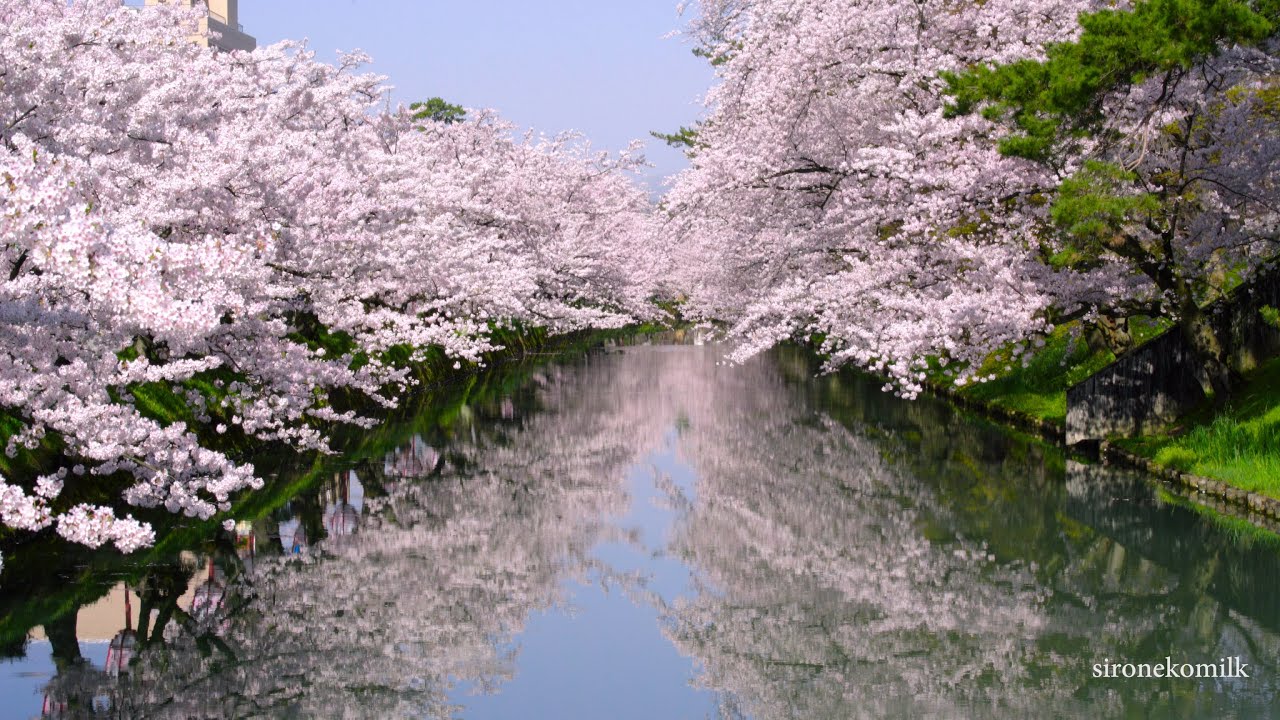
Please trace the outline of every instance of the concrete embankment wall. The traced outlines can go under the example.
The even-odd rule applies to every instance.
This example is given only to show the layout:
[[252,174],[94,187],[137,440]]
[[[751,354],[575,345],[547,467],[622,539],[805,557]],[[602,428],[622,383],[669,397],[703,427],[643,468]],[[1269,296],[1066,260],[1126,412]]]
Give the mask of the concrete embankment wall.
[[[1099,440],[1111,435],[1134,436],[1167,424],[1205,399],[1198,377],[1199,370],[1193,354],[1178,328],[1173,328],[1156,339],[1120,357],[1110,365],[1067,391],[1066,441],[1068,445],[1088,440]],[[1245,372],[1280,352],[1280,331],[1264,322],[1260,309],[1267,306],[1280,308],[1280,267],[1273,266],[1210,307],[1210,314],[1219,332],[1235,350],[1230,361],[1237,371]]]

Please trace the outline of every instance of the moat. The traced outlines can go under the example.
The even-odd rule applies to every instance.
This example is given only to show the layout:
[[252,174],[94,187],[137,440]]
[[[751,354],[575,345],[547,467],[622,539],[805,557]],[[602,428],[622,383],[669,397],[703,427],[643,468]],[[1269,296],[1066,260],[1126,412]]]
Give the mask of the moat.
[[[1054,716],[1279,717],[1274,700],[1280,688],[1280,544],[1269,537],[1199,515],[1137,476],[1072,461],[1059,450],[931,399],[903,401],[880,391],[880,382],[847,373],[821,376],[808,354],[781,348],[740,367],[726,364],[719,346],[640,344],[496,369],[381,427],[342,438],[339,457],[262,457],[275,481],[248,503],[233,528],[174,527],[153,548],[132,556],[73,549],[46,539],[6,557],[0,584],[0,718],[75,717],[789,718]],[[1095,663],[1163,663],[1215,663],[1227,657],[1248,665],[1249,678],[1135,679],[1095,677]]]

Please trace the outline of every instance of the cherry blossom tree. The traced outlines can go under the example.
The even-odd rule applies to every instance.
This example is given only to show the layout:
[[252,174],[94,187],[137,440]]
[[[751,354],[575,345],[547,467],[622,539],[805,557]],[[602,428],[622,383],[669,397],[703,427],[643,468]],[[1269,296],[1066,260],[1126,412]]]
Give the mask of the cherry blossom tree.
[[[0,480],[0,522],[32,531],[54,524],[67,537],[93,545],[112,540],[126,551],[150,540],[150,529],[107,504],[76,503],[84,488],[118,489],[124,503],[208,517],[226,508],[233,493],[259,484],[253,468],[211,448],[221,432],[324,450],[326,424],[364,421],[351,411],[337,409],[328,391],[336,388],[390,406],[412,381],[393,348],[407,348],[411,363],[437,347],[460,362],[477,362],[496,347],[494,328],[538,326],[554,332],[621,325],[652,312],[646,302],[661,263],[650,249],[654,229],[646,196],[627,175],[643,161],[634,149],[615,156],[594,152],[578,138],[515,137],[511,127],[483,110],[464,122],[420,124],[410,109],[384,109],[382,78],[361,73],[358,53],[326,65],[300,44],[284,43],[247,53],[220,53],[191,44],[200,12],[171,6],[135,9],[110,0],[1,1],[0,178],[5,274],[0,293],[0,409],[21,425],[7,440],[10,457],[53,433],[64,446],[67,463],[46,477]],[[185,402],[190,417],[178,422],[156,419],[130,401],[143,383],[163,387]]]
[[1219,298],[1279,252],[1276,170],[1280,159],[1280,135],[1275,128],[1279,8],[1269,2],[1180,2],[1144,0],[1129,6],[1082,15],[1079,40],[1048,46],[1046,58],[980,66],[947,77],[957,113],[979,108],[1007,128],[999,144],[1002,154],[1031,160],[1054,171],[1057,182],[1050,192],[1053,233],[1043,244],[1047,263],[1086,272],[1098,266],[1117,265],[1142,284],[1138,295],[1107,290],[1079,300],[1083,310],[1113,322],[1141,314],[1175,321],[1204,366],[1204,388],[1223,400],[1234,384],[1230,332],[1215,324],[1202,307]]
[[[690,33],[716,64],[721,83],[707,96],[708,114],[696,133],[691,168],[678,178],[666,201],[678,251],[673,257],[689,297],[685,310],[696,317],[731,321],[744,356],[790,337],[815,338],[834,366],[850,362],[890,375],[907,394],[918,391],[927,356],[971,363],[997,348],[1047,329],[1042,313],[1054,299],[1042,281],[1047,277],[1027,251],[1028,229],[1043,213],[1032,203],[1018,201],[1049,180],[1033,163],[1001,157],[989,140],[992,125],[980,117],[945,118],[940,73],[981,61],[1039,56],[1043,42],[1071,39],[1082,3],[822,2],[755,0],[701,2]],[[963,381],[977,378],[966,368],[958,374]]]
[[[992,351],[1011,348],[1019,355],[1055,324],[1076,318],[1093,323],[1141,315],[1177,319],[1207,358],[1222,355],[1197,308],[1274,252],[1274,164],[1276,160],[1272,54],[1255,23],[1239,34],[1254,45],[1233,47],[1228,35],[1161,56],[1161,38],[1195,25],[1156,9],[1131,22],[1124,38],[1107,30],[1124,9],[1090,15],[1091,2],[812,2],[789,0],[710,0],[700,3],[690,31],[721,77],[690,147],[693,167],[677,180],[666,200],[680,289],[687,293],[686,313],[698,318],[729,321],[745,355],[790,337],[814,341],[836,366],[849,362],[888,375],[905,394],[915,393],[931,360],[950,365],[958,383],[984,380],[974,370]],[[955,82],[972,66],[987,67],[986,84]],[[1112,78],[1108,86],[1073,90],[1073,78]],[[1124,43],[1143,48],[1155,59],[1131,62]],[[1085,97],[1072,108],[1052,106],[1054,97]],[[994,102],[985,113],[964,113],[988,97]]]

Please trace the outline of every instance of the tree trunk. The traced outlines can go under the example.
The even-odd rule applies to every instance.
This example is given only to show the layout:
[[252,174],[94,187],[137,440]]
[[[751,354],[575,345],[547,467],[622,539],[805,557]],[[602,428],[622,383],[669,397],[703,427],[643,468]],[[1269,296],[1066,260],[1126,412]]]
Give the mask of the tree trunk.
[[1199,366],[1198,379],[1207,396],[1213,396],[1215,405],[1223,406],[1238,383],[1239,375],[1230,367],[1227,343],[1222,340],[1210,319],[1199,306],[1194,305],[1184,309],[1180,323],[1181,330]]
[[1102,316],[1091,324],[1086,335],[1086,341],[1091,351],[1107,350],[1118,356],[1132,347],[1132,339],[1128,332],[1112,317]]

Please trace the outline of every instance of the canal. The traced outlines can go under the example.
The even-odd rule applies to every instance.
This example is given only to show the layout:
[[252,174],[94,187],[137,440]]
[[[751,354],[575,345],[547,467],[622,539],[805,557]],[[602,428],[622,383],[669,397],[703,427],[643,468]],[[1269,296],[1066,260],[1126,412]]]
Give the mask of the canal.
[[[812,356],[784,347],[738,367],[724,363],[721,346],[655,344],[611,347],[501,368],[444,391],[379,428],[341,437],[338,456],[272,456],[256,463],[271,480],[262,493],[240,504],[230,527],[176,526],[154,548],[131,557],[71,549],[47,539],[6,553],[0,584],[0,717],[657,718],[1280,717],[1280,543],[1264,533],[1195,512],[1140,477],[1071,460],[1057,449],[929,398],[906,402],[881,392],[879,382],[850,373],[820,375]],[[1249,677],[1124,678],[1124,665],[1224,665]]]

